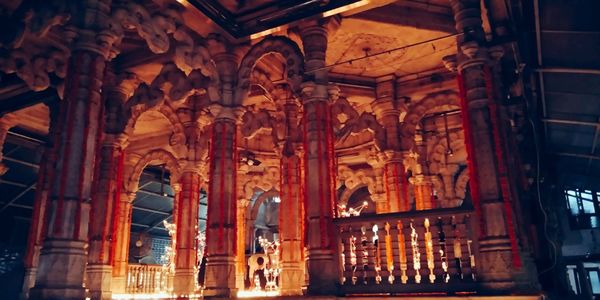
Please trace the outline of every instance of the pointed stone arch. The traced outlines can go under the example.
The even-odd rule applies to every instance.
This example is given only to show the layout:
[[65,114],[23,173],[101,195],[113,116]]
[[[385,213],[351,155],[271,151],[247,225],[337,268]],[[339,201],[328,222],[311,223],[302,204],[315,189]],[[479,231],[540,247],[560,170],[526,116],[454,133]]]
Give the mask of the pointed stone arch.
[[415,131],[419,122],[428,112],[437,107],[445,105],[450,105],[460,107],[460,99],[458,94],[453,91],[445,91],[442,92],[431,94],[427,96],[410,107],[409,110],[404,118],[400,131],[401,141],[403,149],[408,150],[414,146]]
[[287,37],[277,36],[269,36],[253,46],[243,58],[238,71],[238,78],[236,90],[235,101],[235,105],[241,105],[249,90],[252,79],[252,74],[254,67],[259,60],[266,55],[273,53],[280,54],[285,60],[287,80],[290,84],[293,91],[297,92],[300,88],[300,83],[302,82],[304,70],[304,57],[298,45]]
[[178,182],[181,172],[181,167],[176,157],[169,151],[162,149],[155,149],[140,157],[135,163],[129,174],[129,176],[125,177],[127,181],[125,183],[126,187],[129,192],[134,192],[138,190],[139,180],[144,169],[149,165],[154,163],[165,164],[170,173],[170,179],[172,183]]
[[172,146],[186,144],[186,138],[185,134],[184,127],[177,114],[173,108],[168,104],[168,103],[164,102],[157,106],[148,108],[146,107],[143,109],[132,110],[130,115],[125,126],[125,133],[132,137],[136,123],[143,114],[150,111],[156,111],[160,113],[170,122],[173,133],[170,138],[170,145]]

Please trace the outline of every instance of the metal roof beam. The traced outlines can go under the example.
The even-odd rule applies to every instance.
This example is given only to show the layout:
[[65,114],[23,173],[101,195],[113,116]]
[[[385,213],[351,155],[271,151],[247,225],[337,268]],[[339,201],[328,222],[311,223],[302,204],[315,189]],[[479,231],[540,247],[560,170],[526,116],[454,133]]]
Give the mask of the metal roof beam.
[[27,188],[18,194],[10,200],[7,202],[1,207],[0,208],[0,213],[10,206],[19,199],[26,194],[26,193],[35,188],[36,184],[36,182],[30,184]]
[[566,152],[553,152],[553,154],[561,156],[565,156],[570,157],[587,159],[596,160],[600,160],[600,156],[598,156],[587,154],[572,153]]

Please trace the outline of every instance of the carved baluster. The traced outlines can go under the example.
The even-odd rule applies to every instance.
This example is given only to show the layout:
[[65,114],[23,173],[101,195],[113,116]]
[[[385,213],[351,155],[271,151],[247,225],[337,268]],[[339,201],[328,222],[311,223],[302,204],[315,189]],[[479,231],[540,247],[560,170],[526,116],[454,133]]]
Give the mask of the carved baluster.
[[381,253],[379,240],[378,231],[378,227],[376,224],[372,226],[373,236],[374,254],[375,260],[375,264],[374,268],[376,273],[376,275],[375,279],[377,284],[380,284],[382,279],[380,274],[381,270]]
[[401,283],[406,284],[408,280],[407,271],[407,259],[406,250],[405,239],[403,231],[403,225],[401,221],[398,221],[397,224],[398,234],[397,236],[399,252],[399,257],[401,273]]
[[[346,275],[351,271],[346,267],[349,262],[349,257],[350,249],[350,245],[351,227],[349,227],[345,231],[343,227],[339,230],[341,231],[340,238],[340,253],[341,267],[342,269],[340,273],[340,285],[344,285],[346,281]],[[347,245],[344,241],[348,241]]]
[[390,234],[390,230],[391,226],[388,222],[386,222],[384,227],[386,232],[385,239],[386,258],[386,262],[387,270],[389,274],[388,279],[389,284],[393,284],[395,278],[393,274],[394,267],[394,263],[392,245],[392,238]]
[[[471,277],[475,282],[477,279],[475,275],[477,273],[477,269],[475,263],[475,254],[471,248],[471,244],[473,244],[473,240],[470,238],[474,235],[471,231],[470,226],[465,230],[468,230],[467,250],[469,251],[469,262],[471,266]],[[470,224],[469,217],[470,216],[465,216],[464,219],[463,224]]]
[[446,239],[446,235],[444,231],[442,218],[438,218],[437,227],[438,225],[438,231],[440,250],[439,249],[440,256],[443,272],[443,281],[448,284],[450,277],[448,273],[448,261],[447,256]]
[[434,273],[435,261],[433,247],[432,233],[430,231],[430,222],[428,218],[425,218],[424,224],[425,228],[425,239],[426,253],[427,265],[430,273],[429,274],[429,281],[434,284],[436,277]]
[[462,247],[461,243],[460,234],[456,221],[456,217],[452,215],[452,224],[454,232],[453,251],[456,266],[457,272],[457,278],[461,280],[465,277],[463,277],[462,262]]
[[369,268],[369,263],[368,259],[369,255],[368,250],[368,239],[366,235],[366,227],[362,225],[361,230],[361,245],[362,255],[361,260],[363,271],[363,284],[367,285],[367,272]]
[[357,281],[356,270],[357,272],[357,253],[356,242],[357,238],[355,237],[353,233],[351,233],[351,235],[349,239],[350,256],[351,274],[352,284],[355,285]]
[[411,233],[411,243],[413,262],[413,267],[416,273],[415,276],[415,280],[416,284],[421,282],[420,268],[421,270],[420,255],[418,240],[418,234],[415,228],[414,227],[412,222],[410,223]]

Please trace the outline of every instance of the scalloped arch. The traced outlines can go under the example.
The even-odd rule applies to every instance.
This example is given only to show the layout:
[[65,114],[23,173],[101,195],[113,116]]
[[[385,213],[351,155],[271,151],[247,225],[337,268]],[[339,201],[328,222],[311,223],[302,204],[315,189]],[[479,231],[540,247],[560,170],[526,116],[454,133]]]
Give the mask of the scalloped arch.
[[243,58],[238,71],[238,78],[236,92],[235,104],[241,105],[248,92],[251,82],[253,69],[257,62],[263,57],[271,53],[277,53],[284,56],[287,74],[287,78],[294,91],[299,91],[304,71],[304,57],[298,45],[287,37],[277,36],[269,36],[253,46]]
[[166,164],[166,166],[170,173],[171,182],[178,182],[181,172],[181,168],[177,159],[172,153],[166,150],[162,149],[156,149],[147,153],[141,157],[139,159],[135,164],[127,180],[126,186],[128,191],[133,192],[138,190],[139,181],[144,168],[153,163],[162,163]]
[[436,107],[447,105],[451,105],[460,107],[460,99],[458,94],[453,91],[446,91],[428,95],[413,106],[412,105],[404,118],[403,123],[400,129],[400,133],[403,150],[410,150],[414,145],[414,139],[416,128],[419,122],[426,114],[429,111]]
[[132,110],[129,118],[125,127],[125,133],[129,135],[129,136],[133,135],[135,125],[141,116],[145,113],[151,111],[155,111],[159,112],[170,122],[172,126],[171,128],[173,132],[172,136],[170,138],[170,142],[171,146],[178,145],[186,143],[186,138],[185,134],[184,127],[175,111],[171,106],[164,102],[160,106],[144,109],[136,110]]

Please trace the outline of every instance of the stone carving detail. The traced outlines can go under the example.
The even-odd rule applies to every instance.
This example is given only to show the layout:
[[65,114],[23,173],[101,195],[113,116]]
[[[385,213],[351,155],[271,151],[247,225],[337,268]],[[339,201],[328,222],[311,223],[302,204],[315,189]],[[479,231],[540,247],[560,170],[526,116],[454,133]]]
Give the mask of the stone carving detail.
[[455,187],[455,193],[456,197],[460,199],[464,199],[466,195],[466,192],[467,186],[469,179],[469,175],[468,168],[464,168],[460,173],[456,179],[454,189]]
[[155,163],[162,164],[162,163],[166,164],[166,168],[169,170],[171,178],[170,177],[171,182],[178,182],[181,172],[181,168],[177,159],[172,153],[162,149],[157,149],[149,152],[140,158],[139,159],[131,170],[128,177],[126,175],[127,180],[128,181],[124,183],[128,191],[133,192],[137,191],[140,177],[145,167],[151,164]]
[[284,139],[285,135],[285,126],[284,122],[276,120],[275,117],[271,116],[267,110],[261,110],[257,112],[251,112],[249,111],[244,114],[242,118],[242,125],[240,129],[243,136],[249,139],[253,138],[257,134],[261,131],[270,131],[270,135],[272,136],[274,147],[278,147],[280,141]]
[[264,56],[271,53],[277,53],[284,57],[287,71],[287,80],[291,86],[294,92],[298,92],[303,78],[304,66],[303,64],[304,60],[302,53],[296,44],[288,38],[279,36],[270,36],[255,45],[247,52],[240,65],[238,72],[238,78],[236,90],[236,104],[241,104],[247,95],[250,86],[253,69],[257,61]]
[[184,127],[176,113],[170,105],[166,103],[144,110],[140,107],[136,107],[139,109],[132,110],[125,128],[125,132],[131,136],[136,123],[140,116],[145,112],[152,110],[160,112],[166,119],[168,119],[171,125],[171,129],[173,132],[170,138],[170,145],[173,146],[178,145],[182,145],[186,143],[186,137]]
[[414,145],[414,136],[418,123],[425,115],[429,111],[436,107],[439,107],[445,105],[460,106],[460,100],[458,95],[454,92],[447,91],[430,95],[419,101],[414,105],[410,107],[408,112],[404,118],[404,121],[400,129],[401,140],[403,149],[411,149]]
[[168,8],[152,14],[142,5],[132,2],[127,2],[126,6],[115,9],[112,15],[116,28],[113,29],[116,31],[121,31],[124,29],[131,30],[135,30],[141,38],[145,40],[150,50],[155,53],[164,53],[168,51],[170,46],[169,34],[176,32],[178,21],[183,19],[177,10],[173,8]]
[[187,74],[189,74],[195,70],[199,70],[202,75],[210,79],[210,80],[205,87],[209,96],[212,101],[216,101],[220,100],[219,89],[220,82],[216,65],[210,56],[208,49],[203,45],[196,42],[204,39],[194,36],[186,27],[182,26],[173,34],[174,39],[179,42],[175,49],[174,61],[178,68]]
[[338,179],[344,183],[345,187],[349,190],[353,190],[359,186],[363,185],[367,186],[370,194],[376,194],[376,188],[375,186],[376,182],[374,177],[369,175],[363,170],[357,170],[355,171],[346,166],[339,166],[338,171]]
[[7,57],[0,57],[0,71],[8,74],[15,73],[34,91],[42,91],[49,87],[50,83],[49,73],[53,73],[60,78],[65,78],[67,70],[67,66],[69,53],[61,50],[52,50],[47,55],[42,53],[32,53],[29,49],[21,48],[10,52]]
[[333,126],[335,131],[339,131],[343,126],[351,122],[359,117],[358,112],[351,105],[345,97],[339,97],[333,104],[331,107],[332,121]]
[[26,37],[30,34],[36,37],[44,37],[55,26],[65,25],[69,21],[70,17],[67,8],[67,2],[61,1],[23,1],[17,10],[13,12],[10,16],[0,15],[0,17],[13,19],[4,24],[17,24],[10,28],[3,28],[3,30],[10,31],[10,35],[6,34],[0,42],[0,47],[13,48],[20,48]]
[[248,181],[244,185],[244,194],[246,199],[252,199],[256,189],[260,189],[266,192],[273,189],[278,190],[280,183],[280,171],[278,167],[266,167],[262,173],[250,173],[247,175]]
[[364,112],[357,118],[349,120],[344,127],[341,128],[337,133],[337,140],[343,140],[346,136],[351,135],[358,134],[362,132],[367,131],[373,134],[374,143],[378,150],[382,150],[386,149],[386,141],[384,128],[381,126],[374,115],[370,113]]

